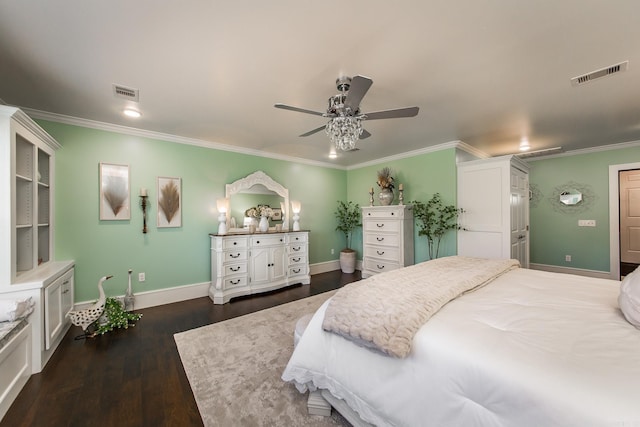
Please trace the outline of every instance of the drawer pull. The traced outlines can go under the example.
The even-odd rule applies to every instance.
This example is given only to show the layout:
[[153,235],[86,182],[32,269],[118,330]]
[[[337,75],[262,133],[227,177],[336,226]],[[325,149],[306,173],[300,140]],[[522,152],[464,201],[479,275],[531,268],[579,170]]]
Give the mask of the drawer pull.
[[237,245],[237,241],[236,243],[234,240],[233,245]]
[[65,294],[69,292],[69,289],[67,289],[63,291],[62,294]]
[[65,280],[63,283],[63,285],[68,285],[70,283],[69,280]]
[[242,281],[239,279],[235,280],[231,280],[230,282],[232,285],[236,285],[240,283]]
[[382,268],[383,270],[385,266],[384,265],[380,266],[381,265],[376,265],[378,269],[382,270]]
[[237,268],[231,267],[230,266],[230,270],[233,272],[236,272],[240,270],[242,268],[239,266],[235,267]]
[[378,242],[382,242],[384,239],[384,237],[378,237],[376,239]]
[[292,247],[292,250],[295,251],[300,251],[301,249],[301,247]]
[[242,255],[239,253],[235,255],[233,254],[229,254],[230,257],[235,259],[236,258],[240,257]]
[[293,269],[293,271],[295,274],[300,273],[301,270],[299,269]]
[[256,244],[260,244],[260,241],[256,241]]
[[384,255],[385,251],[376,251],[378,255]]
[[281,237],[279,241],[282,242],[283,242],[283,239]]
[[294,262],[298,262],[302,259],[299,257],[297,258],[293,258],[292,261]]
[[377,224],[375,225],[379,228],[383,228],[384,227],[384,223],[382,224],[375,223]]

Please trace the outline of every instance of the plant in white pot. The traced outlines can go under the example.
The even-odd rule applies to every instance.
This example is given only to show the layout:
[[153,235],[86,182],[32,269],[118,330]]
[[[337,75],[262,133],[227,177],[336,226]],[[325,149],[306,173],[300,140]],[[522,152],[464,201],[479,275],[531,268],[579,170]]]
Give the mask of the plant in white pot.
[[360,208],[358,204],[350,201],[346,202],[338,201],[338,205],[335,213],[338,223],[336,230],[341,231],[345,236],[346,246],[340,253],[340,265],[343,273],[352,273],[355,271],[356,257],[356,251],[350,248],[351,244],[351,239],[353,231],[356,227],[361,225],[360,216]]

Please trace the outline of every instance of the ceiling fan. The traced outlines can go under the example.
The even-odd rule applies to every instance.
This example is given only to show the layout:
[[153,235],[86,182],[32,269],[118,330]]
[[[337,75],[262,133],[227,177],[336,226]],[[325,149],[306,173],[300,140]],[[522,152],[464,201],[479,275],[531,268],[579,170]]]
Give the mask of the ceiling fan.
[[367,113],[363,113],[360,109],[360,104],[363,98],[373,83],[372,79],[358,75],[352,78],[347,76],[339,77],[336,81],[336,87],[341,92],[329,98],[326,112],[320,112],[278,103],[273,106],[277,108],[325,117],[330,119],[328,123],[298,136],[303,137],[310,136],[324,129],[336,146],[344,151],[354,150],[356,140],[368,138],[371,134],[362,128],[361,121],[366,120],[372,120],[396,118],[413,117],[418,114],[419,107],[411,107],[385,110]]

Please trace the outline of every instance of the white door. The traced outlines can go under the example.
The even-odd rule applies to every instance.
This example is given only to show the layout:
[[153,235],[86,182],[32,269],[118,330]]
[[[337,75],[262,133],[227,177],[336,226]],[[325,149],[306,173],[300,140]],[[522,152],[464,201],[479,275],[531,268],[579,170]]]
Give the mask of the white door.
[[528,225],[529,221],[528,208],[528,175],[524,172],[512,167],[511,170],[510,209],[511,213],[510,224],[511,258],[519,261],[522,267],[528,268],[529,264],[528,247],[529,229]]
[[620,171],[619,176],[620,221],[620,261],[624,263],[635,264],[640,264],[640,170],[629,170],[627,171]]

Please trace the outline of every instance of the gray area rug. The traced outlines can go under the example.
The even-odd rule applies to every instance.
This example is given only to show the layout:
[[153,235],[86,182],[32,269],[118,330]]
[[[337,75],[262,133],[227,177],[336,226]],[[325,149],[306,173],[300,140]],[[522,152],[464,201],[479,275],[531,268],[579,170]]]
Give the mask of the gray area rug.
[[283,382],[280,377],[293,351],[293,335],[296,322],[304,314],[313,312],[336,291],[332,291],[229,320],[180,333],[174,335],[178,350],[205,426],[323,426],[350,425],[334,410],[331,417],[312,416],[307,413],[307,394],[300,394],[292,384]]

